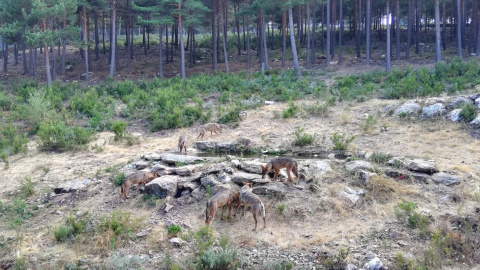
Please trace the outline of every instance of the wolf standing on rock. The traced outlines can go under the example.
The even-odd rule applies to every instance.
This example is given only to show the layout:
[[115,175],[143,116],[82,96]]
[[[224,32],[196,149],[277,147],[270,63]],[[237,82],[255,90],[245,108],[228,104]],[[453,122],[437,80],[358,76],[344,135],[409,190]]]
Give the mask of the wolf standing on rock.
[[281,157],[277,158],[274,158],[269,161],[266,166],[261,166],[262,170],[262,179],[264,179],[267,173],[268,174],[274,168],[275,172],[273,181],[277,181],[278,176],[280,169],[285,168],[286,168],[288,177],[288,180],[294,182],[291,179],[290,171],[293,171],[294,175],[298,178],[298,166],[296,161],[291,158],[285,157]]

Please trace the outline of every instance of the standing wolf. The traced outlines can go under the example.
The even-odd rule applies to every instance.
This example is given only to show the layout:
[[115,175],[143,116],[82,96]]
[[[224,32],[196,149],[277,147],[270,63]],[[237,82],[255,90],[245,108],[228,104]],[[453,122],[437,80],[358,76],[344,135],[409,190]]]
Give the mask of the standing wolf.
[[252,192],[252,188],[253,184],[251,183],[247,183],[243,182],[244,186],[241,188],[239,196],[240,203],[237,208],[237,212],[240,205],[241,204],[245,205],[244,206],[242,215],[244,216],[245,212],[245,209],[249,206],[251,206],[252,212],[255,222],[255,226],[254,231],[256,230],[257,226],[257,214],[260,214],[263,218],[264,224],[264,228],[266,228],[265,210],[265,206],[261,200],[257,195]]
[[186,144],[186,139],[185,135],[181,135],[179,138],[178,142],[179,152],[180,153],[182,153],[182,149],[184,149],[184,153],[186,154],[187,153]]
[[208,226],[209,224],[214,218],[219,207],[223,208],[222,209],[221,219],[223,219],[224,206],[228,204],[229,214],[229,218],[231,218],[231,209],[233,202],[238,204],[239,200],[239,194],[236,193],[230,190],[227,190],[216,194],[208,200],[206,205],[205,222]]
[[152,180],[157,177],[157,176],[156,172],[151,172],[139,171],[127,176],[122,182],[121,185],[121,194],[120,199],[125,198],[127,198],[127,193],[129,189],[131,184],[141,184],[146,185],[146,183]]
[[285,157],[280,157],[278,158],[274,158],[269,161],[266,166],[261,166],[262,170],[262,179],[264,179],[267,173],[268,174],[273,168],[275,171],[274,177],[273,181],[277,181],[277,179],[280,169],[285,168],[286,168],[288,177],[288,180],[294,182],[291,179],[290,171],[293,171],[294,175],[298,178],[298,166],[296,161],[291,158]]
[[199,127],[199,134],[197,138],[197,142],[200,137],[203,139],[204,136],[207,131],[210,131],[211,133],[212,138],[213,136],[213,132],[217,135],[218,135],[217,131],[221,133],[223,129],[226,129],[226,126],[222,124],[213,123],[209,123]]

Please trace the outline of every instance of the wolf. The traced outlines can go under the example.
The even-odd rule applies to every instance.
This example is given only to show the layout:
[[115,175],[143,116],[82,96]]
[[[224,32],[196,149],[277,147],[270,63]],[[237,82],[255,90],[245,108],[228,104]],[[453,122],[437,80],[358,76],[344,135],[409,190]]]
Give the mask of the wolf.
[[146,183],[152,180],[157,177],[157,173],[155,172],[150,172],[140,171],[132,174],[128,176],[122,181],[121,186],[121,194],[120,199],[125,198],[127,198],[127,193],[129,189],[131,184],[141,184],[146,185]]
[[210,223],[214,218],[219,207],[223,208],[222,209],[221,219],[223,219],[224,206],[228,204],[229,214],[229,218],[231,218],[231,208],[233,203],[239,203],[239,194],[234,192],[230,190],[225,190],[214,195],[207,201],[205,215],[205,222],[208,227]]
[[186,154],[187,153],[186,144],[186,139],[185,135],[181,135],[179,138],[178,142],[179,152],[180,153],[182,153],[182,149],[184,149],[184,153]]
[[246,207],[251,206],[252,209],[252,213],[255,221],[255,227],[252,231],[256,231],[257,227],[257,214],[260,214],[262,216],[264,223],[264,228],[266,228],[265,207],[263,203],[259,197],[255,194],[252,191],[253,184],[249,183],[243,182],[244,186],[241,189],[239,195],[239,204],[237,208],[237,212],[242,203],[244,207],[242,216],[244,216]]
[[290,181],[294,181],[291,178],[290,171],[293,171],[294,175],[298,178],[298,166],[296,161],[291,158],[285,157],[281,157],[277,158],[274,158],[269,161],[265,166],[261,166],[262,170],[262,179],[264,179],[267,173],[268,174],[274,168],[275,172],[273,181],[277,181],[278,176],[280,169],[285,168],[286,168],[289,182]]
[[212,138],[213,136],[213,132],[217,135],[218,135],[217,131],[221,133],[223,129],[226,129],[226,126],[222,124],[213,123],[209,123],[199,127],[199,134],[197,137],[197,142],[200,137],[203,139],[204,136],[207,131],[210,131],[211,133]]

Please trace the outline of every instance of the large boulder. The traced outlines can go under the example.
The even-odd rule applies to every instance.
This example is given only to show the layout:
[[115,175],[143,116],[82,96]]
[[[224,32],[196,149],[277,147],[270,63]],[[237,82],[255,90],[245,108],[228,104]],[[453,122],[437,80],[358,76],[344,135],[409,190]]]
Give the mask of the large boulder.
[[253,193],[260,195],[267,195],[282,196],[286,194],[299,193],[300,191],[294,188],[288,186],[280,182],[273,182],[268,184],[260,186],[254,187],[252,190]]
[[419,113],[421,109],[421,106],[417,103],[405,103],[399,107],[394,111],[394,115],[398,116],[403,115],[405,114],[410,116],[415,115]]
[[[309,162],[308,170],[304,170],[307,172],[311,174],[312,174],[313,178],[321,179],[325,173],[332,171],[332,169],[328,161],[322,160],[316,160],[310,163]],[[302,170],[301,167],[300,170]]]
[[368,262],[364,264],[363,268],[367,270],[381,270],[385,269],[382,263],[378,257],[375,257]]
[[414,160],[410,162],[407,166],[407,168],[408,170],[422,173],[432,174],[438,172],[438,170],[436,166],[429,162],[424,160],[418,159],[414,159]]
[[216,148],[216,143],[211,141],[197,141],[195,144],[195,148],[196,148],[203,151],[214,151]]
[[460,116],[460,113],[462,109],[455,109],[451,111],[447,116],[448,119],[453,122],[458,122],[462,120],[464,118]]
[[206,176],[201,178],[200,181],[202,186],[206,187],[208,186],[213,187],[217,185],[221,184],[214,175],[208,175]]
[[254,180],[259,181],[263,180],[262,179],[260,175],[256,174],[247,173],[243,172],[236,172],[232,174],[231,179],[232,182],[241,185],[243,181],[244,182],[252,183]]
[[450,100],[449,101],[447,107],[448,109],[452,109],[457,108],[467,103],[471,103],[471,100],[468,98],[461,96],[457,96],[459,97],[455,97]]
[[166,175],[156,178],[148,183],[145,187],[145,193],[157,196],[161,198],[165,198],[167,196],[173,196],[177,193],[178,187],[179,176],[173,175]]
[[265,166],[266,164],[265,162],[253,161],[241,161],[239,167],[241,169],[247,172],[251,173],[260,174],[262,173],[262,169],[261,166]]
[[133,163],[133,164],[135,168],[135,169],[140,170],[147,168],[150,164],[150,162],[145,160],[139,160],[141,161],[137,161]]
[[340,199],[351,205],[355,205],[356,203],[360,198],[359,194],[354,190],[348,187],[344,187],[344,189],[339,192],[338,195]]
[[460,179],[456,176],[442,172],[440,172],[432,175],[432,179],[434,182],[448,186],[461,183],[460,182]]
[[180,155],[174,154],[170,154],[166,153],[168,154],[162,154],[161,157],[162,162],[168,164],[175,164],[179,163],[188,164],[192,164],[198,162],[203,162],[204,160],[203,158],[194,156]]
[[140,158],[147,160],[149,160],[158,161],[162,159],[161,154],[157,153],[148,153],[150,154],[145,154],[140,156]]
[[61,184],[61,185],[53,189],[56,194],[65,193],[70,193],[85,188],[93,182],[89,179],[77,180],[78,179],[74,180],[71,180]]
[[203,166],[201,165],[186,165],[188,166],[184,166],[178,167],[172,170],[178,175],[183,176],[191,176],[193,172],[194,172],[201,167]]
[[234,151],[236,148],[237,144],[233,142],[217,142],[216,146],[216,150],[224,153],[227,152],[229,153],[230,152]]
[[[480,125],[480,113],[476,118],[469,122],[470,125],[475,127],[479,127]],[[479,105],[480,107],[480,104]]]
[[347,171],[352,173],[357,171],[364,170],[372,170],[373,167],[372,166],[369,162],[362,160],[356,160],[348,162],[347,162],[345,166]]
[[443,114],[447,112],[446,111],[444,108],[444,104],[440,103],[437,103],[432,105],[424,107],[423,106],[422,113],[422,117],[429,118],[434,116],[438,116]]

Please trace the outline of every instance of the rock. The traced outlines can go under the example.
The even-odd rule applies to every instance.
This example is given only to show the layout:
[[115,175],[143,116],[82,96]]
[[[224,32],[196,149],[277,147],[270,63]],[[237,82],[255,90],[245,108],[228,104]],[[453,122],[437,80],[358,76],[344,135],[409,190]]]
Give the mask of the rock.
[[262,181],[261,176],[257,174],[254,174],[242,172],[236,172],[232,174],[231,179],[232,182],[237,184],[242,185],[242,182],[247,182],[251,183],[255,180]]
[[394,113],[394,112],[398,107],[398,105],[396,104],[390,104],[380,109],[380,112],[385,113],[383,114],[390,115]]
[[386,169],[385,170],[385,175],[386,175],[397,180],[401,180],[406,178],[408,175],[399,170],[388,168]]
[[203,198],[204,196],[205,198],[205,193],[203,188],[201,187],[199,187],[192,191],[192,192],[190,197],[196,199],[194,200],[199,200]]
[[64,193],[74,192],[81,189],[86,188],[89,184],[90,186],[91,180],[89,179],[85,179],[81,180],[71,180],[66,182],[62,184],[58,187],[54,188],[54,192],[57,194]]
[[423,173],[413,172],[410,176],[419,181],[424,181],[422,182],[428,183],[429,178],[430,180],[430,175],[425,173]]
[[213,187],[220,184],[220,183],[214,175],[208,175],[206,176],[201,178],[200,181],[202,186],[206,187],[208,186]]
[[178,188],[179,176],[173,175],[166,175],[156,178],[148,183],[145,187],[145,191],[147,194],[151,194],[157,196],[161,198],[164,198],[168,195],[174,197],[177,192]]
[[221,185],[217,185],[211,189],[212,195],[212,196],[224,191],[229,190],[233,191],[237,193],[240,191],[240,187],[236,185],[232,184],[219,184]]
[[263,162],[253,161],[243,161],[241,162],[240,163],[239,168],[247,172],[251,173],[260,174],[262,173],[262,169],[261,166],[265,166],[267,164]]
[[143,230],[135,235],[138,238],[144,237],[150,234],[152,229],[153,228],[150,228]]
[[314,174],[316,178],[322,178],[325,173],[332,171],[332,169],[328,161],[321,160],[317,160],[311,163],[310,163],[309,167]]
[[421,107],[419,104],[415,103],[405,103],[399,107],[394,111],[394,115],[399,116],[399,115],[403,115],[405,114],[410,116],[418,114],[421,109]]
[[473,126],[477,127],[480,126],[480,113],[476,118],[469,122],[470,125]]
[[147,168],[150,164],[150,162],[145,160],[142,160],[138,161],[133,163],[133,164],[135,168],[135,169],[140,170]]
[[186,242],[180,238],[176,237],[174,238],[172,238],[168,241],[173,245],[175,245],[180,246]]
[[[86,73],[82,73],[80,76],[80,79],[86,79]],[[92,72],[88,72],[89,78],[93,76],[95,74]]]
[[434,116],[438,116],[443,114],[446,113],[446,109],[445,111],[444,106],[442,103],[437,103],[432,105],[424,107],[423,106],[422,113],[422,117],[429,118]]
[[184,176],[191,176],[193,172],[194,172],[200,167],[202,167],[202,165],[186,165],[188,166],[183,166],[173,169],[173,170],[177,175]]
[[231,161],[236,159],[236,157],[232,155],[226,155],[225,157],[227,161]]
[[376,257],[374,258],[368,262],[364,264],[363,268],[367,270],[380,270],[384,269],[383,265],[378,257]]
[[289,194],[297,193],[300,192],[296,189],[288,186],[280,182],[275,182],[265,185],[259,186],[252,188],[252,192],[259,195],[267,195],[282,196],[288,193]]
[[232,160],[230,163],[231,166],[235,168],[238,168],[240,165],[240,161],[235,159],[236,160]]
[[234,151],[237,145],[236,143],[232,142],[218,142],[216,145],[216,150],[224,153]]
[[448,102],[447,109],[452,109],[459,108],[461,105],[472,102],[469,100],[471,99],[462,96],[458,96],[453,98]]
[[152,153],[148,154],[145,154],[140,156],[140,158],[147,160],[149,160],[158,161],[162,159],[160,154],[158,153]]
[[197,141],[195,144],[195,148],[204,151],[214,151],[216,148],[216,143],[211,141]]
[[438,169],[434,165],[427,161],[419,159],[414,159],[413,161],[408,164],[407,169],[411,171],[419,172],[423,173],[432,174],[438,172]]
[[461,183],[460,182],[460,179],[456,176],[442,172],[440,172],[432,175],[432,179],[434,182],[448,186]]
[[348,264],[346,268],[344,269],[347,270],[357,270],[358,269],[357,266],[356,266],[352,264]]
[[346,187],[338,193],[339,198],[348,203],[352,205],[355,205],[356,203],[360,198],[356,191],[348,187]]
[[227,183],[231,181],[230,176],[230,175],[225,172],[223,172],[218,175],[218,182],[219,180],[222,184]]
[[178,164],[176,163],[190,164],[204,161],[205,159],[199,157],[193,156],[182,155],[172,154],[162,154],[161,157],[162,162],[168,164]]
[[198,182],[188,181],[188,179],[182,178],[177,182],[177,188],[180,189],[187,189],[191,191],[199,187],[201,185]]
[[276,102],[272,101],[269,101],[265,100],[264,103],[266,105],[272,105]]
[[169,212],[173,207],[174,206],[168,203],[166,203],[165,207],[164,211],[165,209],[165,212]]
[[68,71],[73,71],[74,70],[73,65],[65,65],[65,70]]
[[462,120],[464,118],[460,116],[460,113],[462,109],[455,109],[451,111],[447,116],[448,119],[453,122],[458,122]]
[[370,170],[373,168],[371,164],[369,162],[362,160],[355,160],[353,161],[347,162],[345,166],[346,166],[346,170],[351,173],[354,172],[361,170]]
[[477,102],[476,100],[479,98],[480,98],[480,93],[476,93],[469,96],[469,98],[470,100],[475,101],[476,104]]
[[357,172],[360,179],[363,183],[369,183],[371,178],[372,177],[378,174],[370,172],[363,170],[359,170],[355,172]]
[[386,162],[386,165],[399,168],[404,168],[406,165],[404,161],[400,158],[398,157],[394,157],[392,158]]
[[73,199],[72,195],[74,194],[70,193],[65,193],[63,194],[62,194],[53,198],[51,202],[54,204],[60,204],[71,201]]

